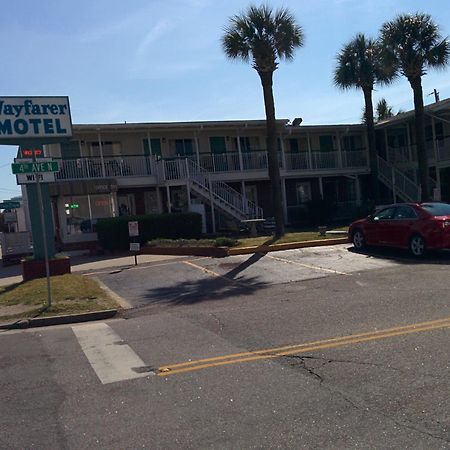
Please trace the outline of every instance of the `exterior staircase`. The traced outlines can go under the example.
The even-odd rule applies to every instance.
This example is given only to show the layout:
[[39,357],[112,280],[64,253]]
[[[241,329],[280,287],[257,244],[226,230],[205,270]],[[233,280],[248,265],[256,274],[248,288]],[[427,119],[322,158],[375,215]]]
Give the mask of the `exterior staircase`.
[[165,160],[156,161],[158,178],[160,182],[169,182],[178,180],[186,182],[191,192],[201,197],[209,203],[212,207],[217,209],[228,216],[239,221],[253,219],[263,219],[263,209],[247,199],[246,197],[223,181],[212,180],[211,175],[208,171],[191,159],[186,158],[169,161]]
[[[402,201],[410,202],[419,202],[421,197],[420,186],[403,172],[379,156],[378,157],[378,177],[388,188],[392,190],[395,203],[399,197]],[[429,177],[429,186],[432,191],[436,186],[436,181]]]
[[407,202],[415,202],[419,201],[420,195],[420,190],[418,185],[398,169],[379,156],[378,157],[378,177],[380,181],[392,190],[395,202],[398,197]]

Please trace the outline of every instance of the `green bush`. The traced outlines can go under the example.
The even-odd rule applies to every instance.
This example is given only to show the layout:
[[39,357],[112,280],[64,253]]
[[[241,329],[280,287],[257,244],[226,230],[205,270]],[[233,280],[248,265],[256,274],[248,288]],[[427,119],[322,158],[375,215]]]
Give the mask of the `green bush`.
[[219,237],[215,239],[214,245],[217,247],[231,247],[236,245],[238,241],[235,239],[228,237]]
[[[179,213],[175,214],[156,214],[141,216],[125,216],[110,218],[99,219],[96,226],[99,242],[104,249],[109,250],[128,250],[130,242],[134,241],[144,244],[151,240],[163,238],[174,239],[181,239],[198,238],[201,234],[201,215],[194,213]],[[137,221],[139,225],[139,236],[136,238],[130,238],[128,234],[128,221]]]

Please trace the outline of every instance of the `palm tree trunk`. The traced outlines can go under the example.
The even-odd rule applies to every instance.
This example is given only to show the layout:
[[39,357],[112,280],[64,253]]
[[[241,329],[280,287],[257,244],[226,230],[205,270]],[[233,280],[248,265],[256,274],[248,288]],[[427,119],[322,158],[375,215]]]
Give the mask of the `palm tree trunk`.
[[423,94],[421,80],[421,76],[409,80],[414,94],[415,120],[415,131],[417,155],[419,172],[419,177],[421,188],[421,201],[430,201],[429,181],[428,183],[429,176],[428,159],[426,147],[425,136],[424,108],[423,99]]
[[369,163],[371,175],[371,188],[372,198],[375,203],[378,203],[380,199],[378,177],[378,166],[375,136],[372,95],[372,87],[367,88],[363,88],[365,103],[365,114],[367,133],[368,141]]
[[268,159],[268,165],[269,177],[271,181],[272,197],[273,207],[275,222],[275,236],[280,237],[284,235],[284,226],[283,209],[281,187],[279,164],[277,147],[276,128],[275,110],[273,94],[273,72],[258,72],[260,77],[263,90],[266,118],[267,141]]

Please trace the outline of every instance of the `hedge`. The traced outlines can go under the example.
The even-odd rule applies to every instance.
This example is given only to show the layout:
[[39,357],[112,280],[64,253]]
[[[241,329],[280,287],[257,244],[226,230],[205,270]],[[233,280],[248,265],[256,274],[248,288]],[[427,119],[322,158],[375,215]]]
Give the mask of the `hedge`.
[[[138,216],[123,216],[111,218],[98,219],[96,227],[99,242],[105,250],[128,250],[130,241],[139,242],[143,245],[150,240],[162,238],[176,239],[183,238],[187,239],[192,238],[197,238],[201,235],[202,221],[201,215],[196,213],[176,213],[172,214],[157,214]],[[128,234],[128,221],[137,221],[139,225],[139,237],[135,238],[130,238]]]

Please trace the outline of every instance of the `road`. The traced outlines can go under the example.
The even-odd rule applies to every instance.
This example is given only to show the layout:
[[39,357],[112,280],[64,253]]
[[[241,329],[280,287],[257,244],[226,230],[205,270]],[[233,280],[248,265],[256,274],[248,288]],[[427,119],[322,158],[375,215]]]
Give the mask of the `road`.
[[109,448],[273,448],[338,449],[359,448],[382,449],[450,449],[450,346],[449,254],[437,254],[418,262],[399,252],[356,254],[346,245],[217,259],[187,258],[124,269],[109,270],[92,274],[135,306],[120,319],[107,322],[0,333],[0,347],[2,408],[0,414],[0,431],[4,448]]

